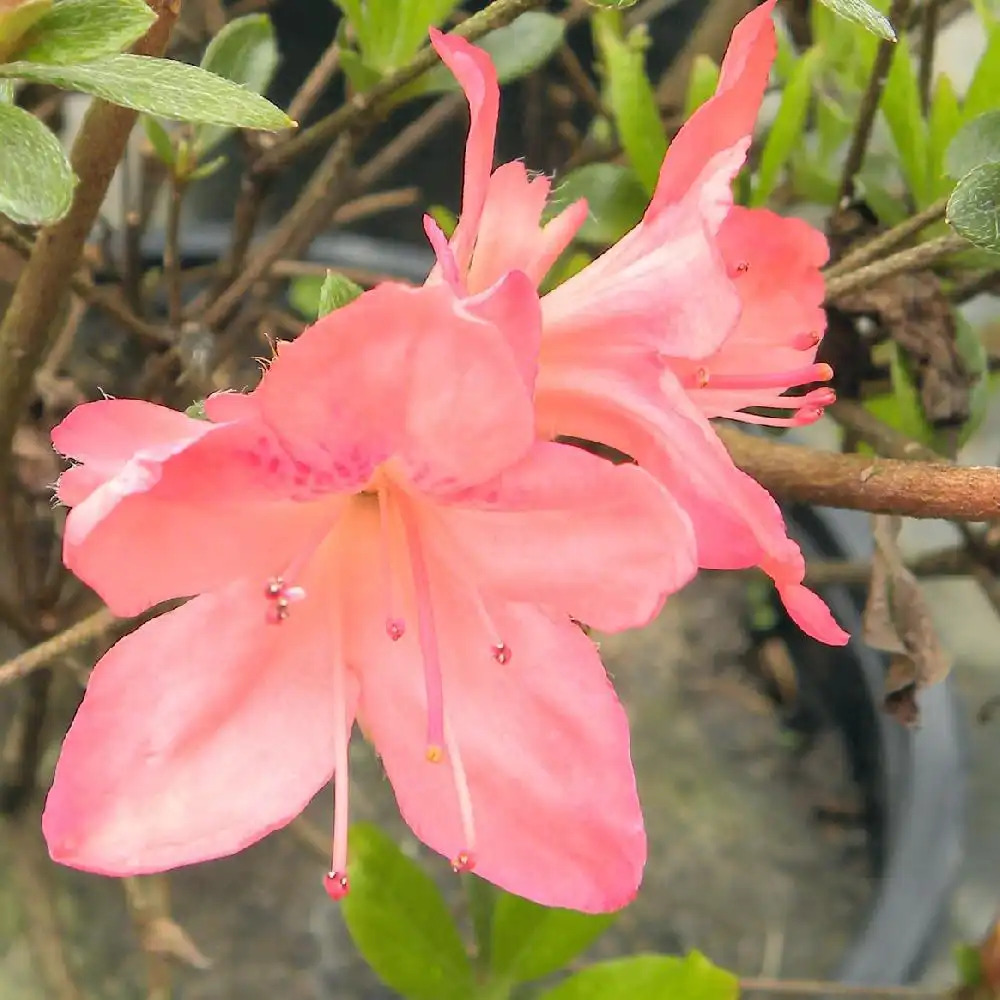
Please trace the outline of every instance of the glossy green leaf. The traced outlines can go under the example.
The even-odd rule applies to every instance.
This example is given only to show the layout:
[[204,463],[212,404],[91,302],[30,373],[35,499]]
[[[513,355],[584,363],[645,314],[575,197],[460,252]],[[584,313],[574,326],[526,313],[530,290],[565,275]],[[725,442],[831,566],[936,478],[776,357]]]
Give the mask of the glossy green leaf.
[[1000,163],[988,163],[975,168],[958,182],[948,202],[946,218],[955,231],[980,248],[994,252],[1000,252]]
[[621,142],[636,173],[648,193],[652,193],[655,188],[667,144],[654,92],[646,71],[643,35],[634,33],[627,38],[623,37],[622,17],[615,12],[600,11],[593,18],[593,30],[605,77],[605,99],[612,113]]
[[765,204],[777,185],[794,151],[801,146],[812,94],[812,81],[819,62],[820,50],[814,47],[807,51],[798,62],[784,89],[779,106],[762,151],[755,185],[751,199],[751,205],[758,206]]
[[915,70],[906,40],[902,39],[897,43],[881,101],[881,108],[889,127],[899,158],[900,168],[911,192],[918,202],[924,203],[927,191],[927,128],[922,112]]
[[981,164],[1000,162],[1000,110],[982,114],[965,124],[954,137],[947,150],[945,162],[949,175],[955,178],[963,177]]
[[10,104],[1,104],[0,109],[0,213],[20,224],[41,224],[53,222],[63,217],[71,205],[76,179],[58,140],[40,120],[26,111]]
[[567,963],[587,948],[611,925],[617,914],[586,914],[571,910],[547,908],[519,897],[504,893],[498,897],[494,908],[491,943],[491,969],[497,977],[507,981],[522,982],[542,978],[565,967]]
[[24,43],[25,37],[32,27],[51,9],[52,0],[23,0],[14,6],[5,6],[0,9],[0,61],[4,61],[11,57]]
[[[492,57],[501,84],[505,84],[528,74],[543,65],[561,46],[565,32],[565,24],[561,18],[539,11],[529,11],[522,14],[508,25],[488,33],[476,44]],[[400,93],[406,98],[427,94],[456,92],[460,89],[454,77],[444,65],[437,65]]]
[[703,54],[698,54],[693,61],[684,106],[684,117],[685,121],[703,104],[714,95],[719,80],[720,68],[711,58]]
[[[239,85],[256,94],[265,94],[277,68],[279,56],[275,33],[270,18],[265,14],[251,14],[231,20],[210,42],[201,61],[201,67],[205,70]],[[230,134],[232,129],[211,125],[201,125],[196,130],[194,142],[198,157],[202,158]]]
[[25,45],[17,50],[17,59],[59,65],[91,61],[118,53],[143,36],[155,20],[155,16],[144,0],[58,0],[35,25],[25,39]]
[[463,944],[446,905],[434,883],[415,862],[406,857],[389,837],[370,824],[358,824],[351,828],[349,874],[352,889],[340,905],[347,928],[360,953],[383,982],[409,1000],[465,1000],[474,995],[473,972]]
[[880,38],[892,41],[896,41],[896,34],[893,27],[887,18],[873,6],[863,0],[819,0],[827,7],[843,18],[860,24],[870,32]]
[[683,958],[654,955],[641,955],[597,964],[571,976],[553,989],[543,994],[539,1000],[643,1000],[657,998],[665,1000],[737,1000],[740,984],[734,975],[715,966],[696,951]]
[[570,172],[555,187],[548,211],[550,217],[581,198],[586,198],[589,213],[575,237],[582,242],[603,248],[615,243],[638,223],[644,214],[649,199],[645,189],[632,169],[618,164],[597,163],[586,165]]
[[281,111],[262,97],[200,68],[171,60],[128,54],[120,54],[96,61],[67,66],[48,65],[21,61],[0,65],[0,77],[27,80],[91,94],[113,103],[168,119],[274,131],[289,127],[294,123]]
[[928,182],[934,199],[939,197],[949,190],[951,186],[947,176],[946,165],[948,148],[959,129],[962,119],[960,103],[950,78],[944,73],[937,77],[933,91],[928,119]]

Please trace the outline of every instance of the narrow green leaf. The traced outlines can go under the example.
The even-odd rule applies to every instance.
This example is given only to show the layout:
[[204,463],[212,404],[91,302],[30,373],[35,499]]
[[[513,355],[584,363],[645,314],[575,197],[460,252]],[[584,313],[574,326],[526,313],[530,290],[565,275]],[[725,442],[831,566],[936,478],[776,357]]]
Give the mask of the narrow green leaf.
[[928,183],[934,198],[939,197],[949,190],[951,185],[946,174],[947,151],[960,127],[962,116],[959,100],[950,78],[945,74],[940,74],[935,82],[928,119]]
[[860,24],[873,34],[883,39],[892,41],[896,41],[896,34],[892,25],[884,15],[864,0],[819,0],[827,7],[843,18]]
[[603,248],[615,243],[638,223],[644,214],[649,200],[646,190],[632,168],[617,164],[597,163],[586,165],[570,172],[555,187],[547,212],[550,217],[583,197],[588,201],[588,215],[575,237],[582,242]]
[[919,392],[909,367],[895,343],[886,344],[889,361],[891,391],[865,400],[864,406],[877,418],[902,434],[931,448],[935,447],[935,434],[922,409]]
[[617,914],[586,914],[570,910],[547,908],[508,893],[501,893],[494,910],[491,944],[491,969],[497,977],[510,981],[523,982],[541,978],[559,970],[588,947],[610,926]]
[[445,903],[432,880],[379,829],[369,824],[357,824],[351,828],[349,873],[352,889],[340,904],[345,923],[359,951],[384,984],[410,1000],[466,1000],[475,994],[472,967]]
[[[408,0],[400,5],[397,0],[388,0],[388,6],[394,10],[387,10],[382,15],[389,24],[395,26],[387,51],[381,54],[366,53],[370,62],[384,71],[395,69],[409,61],[426,41],[429,27],[440,27],[461,0]],[[382,7],[386,8],[386,0],[383,0]]]
[[53,222],[63,217],[71,205],[76,179],[58,140],[41,121],[26,111],[10,104],[1,104],[0,109],[0,213],[19,224],[43,224]]
[[118,53],[143,36],[155,20],[155,16],[144,0],[58,0],[35,25],[26,38],[26,45],[18,49],[17,58],[27,61],[60,65],[90,61]]
[[0,61],[6,61],[23,45],[26,34],[51,8],[52,0],[23,0],[15,5],[4,5],[0,10]]
[[911,192],[918,201],[923,202],[927,192],[927,130],[921,107],[916,75],[906,40],[902,38],[897,44],[881,101],[881,108],[888,124],[900,161],[900,168]]
[[960,986],[967,988],[974,988],[979,986],[983,980],[982,961],[979,946],[967,944],[959,944],[954,947],[954,958]]
[[684,106],[684,117],[685,121],[703,104],[714,95],[719,80],[720,68],[711,58],[703,54],[698,54],[693,61]]
[[962,105],[963,120],[967,121],[987,111],[997,108],[1000,94],[1000,23],[990,31],[986,46],[967,89]]
[[353,89],[358,92],[365,92],[375,85],[381,78],[381,73],[367,64],[362,54],[345,47],[341,52],[341,66]]
[[812,93],[812,81],[819,62],[820,50],[814,47],[806,52],[797,63],[782,95],[781,101],[762,151],[756,183],[751,199],[751,206],[760,206],[766,203],[781,178],[782,173],[793,153],[801,145]]
[[172,166],[176,158],[176,152],[171,136],[159,121],[152,117],[144,115],[142,119],[142,124],[147,137],[158,159],[167,166]]
[[363,288],[344,274],[328,270],[320,290],[319,300],[317,313],[318,317],[324,316],[350,303],[363,294]]
[[539,1000],[638,1000],[642,998],[663,998],[667,1000],[736,1000],[739,990],[738,979],[732,974],[713,965],[699,953],[693,952],[684,958],[655,955],[641,955],[597,964],[571,976],[553,989],[543,994]]
[[[269,86],[278,64],[279,55],[275,33],[270,18],[265,14],[251,14],[231,20],[209,43],[201,62],[202,69],[233,82],[256,94],[264,94]],[[198,157],[202,158],[230,134],[232,129],[211,125],[203,125],[196,128],[194,144]]]
[[12,80],[0,80],[0,103],[9,104],[13,103],[15,98],[15,82]]
[[964,445],[980,427],[986,415],[992,393],[989,376],[989,356],[982,337],[978,331],[956,310],[954,314],[956,325],[956,347],[964,362],[971,381],[969,391],[969,416],[959,433],[959,446]]
[[986,163],[974,169],[959,181],[949,200],[946,217],[950,225],[961,235],[980,248],[1000,253],[1000,163]]
[[635,171],[648,193],[652,193],[655,188],[667,144],[654,93],[647,74],[642,36],[633,33],[627,40],[622,34],[622,17],[615,12],[599,11],[592,20],[595,43],[600,55],[605,77],[605,96],[614,118],[621,142]]
[[954,137],[947,149],[945,163],[949,175],[954,178],[961,178],[982,164],[1000,162],[1000,110],[983,113],[965,124]]
[[852,131],[853,121],[838,101],[827,93],[816,93],[815,105],[817,148],[817,155],[821,162],[826,161],[827,170],[832,177],[833,171],[830,162],[847,140]]
[[[543,65],[561,47],[566,26],[561,18],[539,11],[529,11],[522,14],[510,24],[486,34],[477,44],[492,57],[500,84],[506,84],[526,75]],[[400,100],[426,94],[454,92],[460,89],[452,74],[442,65],[438,65],[401,92]]]
[[0,65],[0,77],[27,80],[91,94],[116,104],[165,118],[183,121],[276,131],[294,125],[284,113],[262,97],[200,68],[171,60],[128,54],[122,54],[91,62],[67,66],[46,65],[21,61]]

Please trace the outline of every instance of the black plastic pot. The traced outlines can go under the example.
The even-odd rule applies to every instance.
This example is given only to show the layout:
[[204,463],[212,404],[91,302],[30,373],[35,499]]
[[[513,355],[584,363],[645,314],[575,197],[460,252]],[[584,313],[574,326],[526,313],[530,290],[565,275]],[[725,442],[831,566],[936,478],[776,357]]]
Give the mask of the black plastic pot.
[[[868,828],[878,882],[868,918],[843,961],[839,978],[848,984],[889,985],[910,982],[921,974],[944,918],[961,856],[964,827],[965,774],[960,719],[949,681],[924,691],[920,697],[922,725],[910,731],[880,711],[885,675],[885,658],[856,638],[839,651],[822,647],[792,627],[783,633],[799,668],[820,686],[827,707],[843,734],[855,778],[866,799]],[[786,512],[790,530],[808,557],[866,559],[872,550],[867,518],[856,512],[795,507]],[[864,592],[844,586],[823,587],[822,594],[839,620],[856,637],[860,635]]]

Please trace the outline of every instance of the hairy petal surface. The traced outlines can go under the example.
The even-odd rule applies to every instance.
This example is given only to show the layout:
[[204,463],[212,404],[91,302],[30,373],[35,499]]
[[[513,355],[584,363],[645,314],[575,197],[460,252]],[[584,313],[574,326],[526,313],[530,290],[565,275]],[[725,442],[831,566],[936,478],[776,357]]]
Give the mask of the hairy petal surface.
[[235,584],[221,591],[199,597],[120,640],[96,665],[83,702],[65,740],[43,816],[43,831],[54,861],[113,877],[154,872],[234,853],[293,819],[331,776],[333,764],[332,668],[325,649],[323,619],[327,612],[320,594],[300,604],[282,625],[266,624],[263,592],[249,584]]
[[570,445],[539,442],[526,458],[491,481],[450,499],[450,503],[427,513],[441,526],[443,552],[452,551],[504,599],[544,603],[606,632],[646,624],[659,610],[666,595],[687,584],[697,571],[697,550],[689,518],[672,497],[647,473],[632,465],[618,466]]

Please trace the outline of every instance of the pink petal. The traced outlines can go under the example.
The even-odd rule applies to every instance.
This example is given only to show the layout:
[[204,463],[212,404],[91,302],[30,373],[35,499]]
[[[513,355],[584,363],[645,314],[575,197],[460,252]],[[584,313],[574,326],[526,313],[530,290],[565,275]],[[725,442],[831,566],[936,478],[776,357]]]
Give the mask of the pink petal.
[[248,578],[260,589],[270,577],[284,573],[298,556],[309,553],[330,530],[337,517],[342,499],[335,495],[296,497],[295,468],[261,428],[242,424],[214,425],[206,421],[195,421],[203,433],[199,440],[136,453],[113,478],[94,488],[68,516],[64,537],[64,561],[67,567],[99,593],[117,615],[133,615],[165,599],[194,594],[220,587],[235,579]]
[[492,285],[511,269],[524,271],[537,287],[585,220],[588,209],[585,201],[579,199],[542,228],[541,221],[550,189],[549,178],[539,175],[529,179],[523,162],[513,161],[501,165],[490,178],[467,283],[470,292],[480,291]]
[[738,294],[730,279],[723,258],[707,230],[697,205],[690,200],[648,217],[597,260],[543,297],[543,365],[565,351],[574,355],[582,351],[625,353],[642,352],[692,358],[702,357],[718,348],[737,320],[740,306]]
[[365,590],[365,579],[354,589],[356,631],[351,636],[352,663],[359,664],[362,683],[358,718],[382,758],[404,817],[419,838],[451,860],[471,849],[477,874],[502,887],[546,905],[598,912],[618,909],[634,897],[645,860],[645,838],[629,753],[628,723],[591,642],[575,625],[554,619],[532,605],[491,605],[489,610],[512,649],[512,658],[502,665],[492,658],[467,590],[450,581],[436,564],[433,582],[440,638],[447,728],[459,751],[467,782],[475,828],[475,845],[465,836],[451,756],[435,764],[426,759],[426,705],[418,647],[411,635],[391,644],[378,626],[378,594]]
[[499,104],[499,88],[495,69],[488,54],[455,35],[444,34],[435,28],[430,28],[431,42],[442,60],[458,81],[465,93],[470,107],[471,122],[466,146],[461,217],[452,239],[452,247],[461,272],[467,272],[471,260],[487,195],[487,189],[492,168]]
[[[822,233],[801,220],[776,216],[773,212],[734,207],[719,232],[719,243],[743,305],[739,322],[718,350],[697,362],[670,359],[670,366],[689,390],[694,401],[708,417],[728,415],[748,406],[780,406],[779,393],[811,379],[794,377],[794,373],[809,370],[826,324],[823,278],[820,269],[828,258],[828,245]],[[720,376],[739,376],[746,384],[738,389],[716,387],[712,379]],[[792,373],[786,382],[774,376],[783,372]],[[755,388],[753,376],[759,376],[759,386]]]
[[540,425],[548,431],[603,442],[631,455],[666,487],[690,517],[697,537],[699,563],[703,568],[734,569],[759,566],[773,578],[783,599],[790,595],[795,610],[788,609],[803,630],[824,642],[843,645],[848,639],[819,601],[800,600],[805,563],[798,546],[787,537],[780,511],[766,490],[735,467],[716,434],[668,373],[664,373],[657,392],[605,369],[567,366],[541,370],[536,399]]
[[705,189],[699,194],[714,232],[726,216],[728,186],[743,164],[777,48],[772,17],[775,0],[767,0],[745,16],[735,28],[723,63],[716,93],[693,114],[670,143],[650,208],[650,214],[656,214],[669,204],[679,202],[692,190]]
[[449,504],[428,514],[442,526],[444,551],[489,583],[491,590],[510,600],[535,601],[563,611],[605,632],[646,624],[658,612],[666,595],[685,585],[697,571],[697,552],[689,519],[671,496],[643,471],[632,465],[617,466],[570,445],[540,443],[520,462],[490,482],[453,498]]
[[152,621],[116,644],[95,667],[83,702],[65,740],[43,816],[43,830],[54,861],[114,877],[154,872],[234,853],[294,819],[331,775],[334,743],[332,672],[325,622],[330,610],[321,595],[302,602],[282,625],[265,624],[265,597],[251,585],[242,584],[193,600],[181,608]]
[[481,303],[481,315],[490,314],[490,323],[466,310],[447,286],[439,284],[416,289],[394,284],[381,285],[324,318],[291,343],[283,343],[256,392],[264,417],[296,459],[311,468],[335,463],[353,470],[362,484],[381,462],[394,456],[422,490],[447,490],[486,479],[523,454],[534,438],[530,397],[509,344],[509,331],[497,328],[492,321],[538,323],[536,295],[517,282],[499,287],[496,294],[521,296],[519,304],[490,311]]

